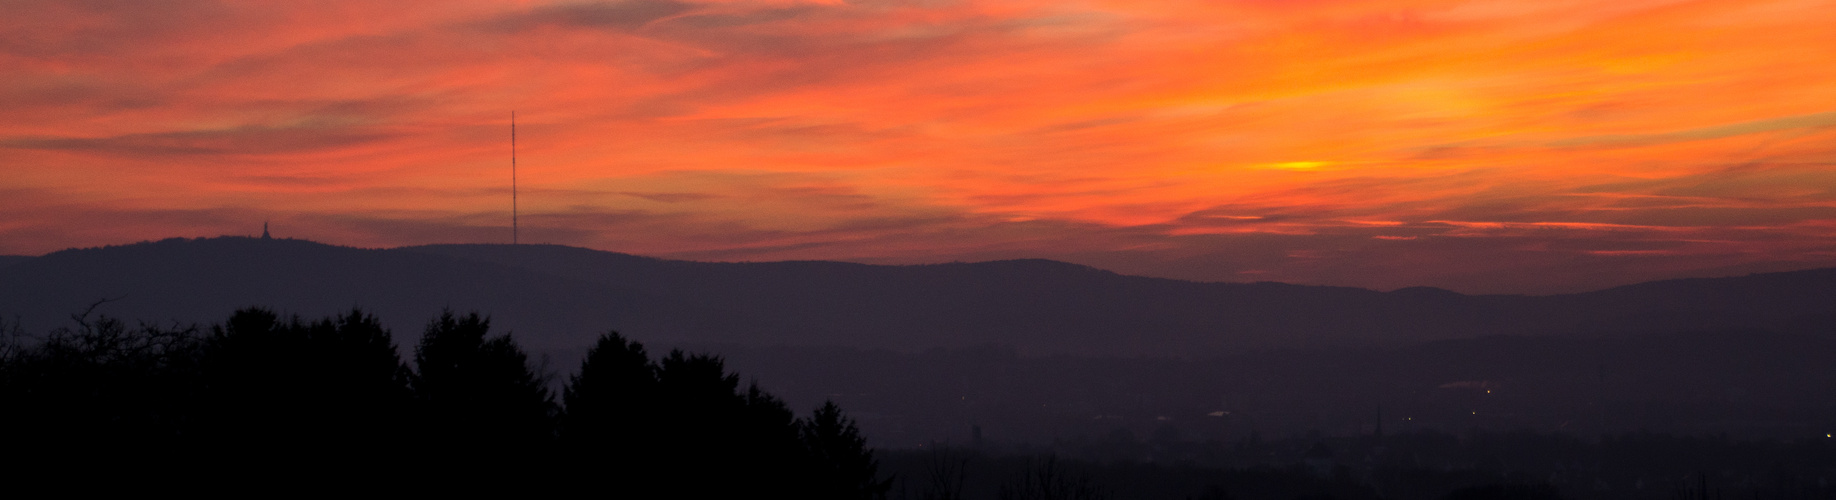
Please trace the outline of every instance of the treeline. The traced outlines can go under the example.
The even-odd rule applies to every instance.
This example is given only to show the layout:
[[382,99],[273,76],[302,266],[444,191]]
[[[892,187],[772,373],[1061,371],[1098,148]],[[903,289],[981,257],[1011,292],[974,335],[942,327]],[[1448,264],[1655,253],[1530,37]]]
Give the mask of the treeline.
[[600,337],[558,397],[510,335],[491,335],[489,318],[447,312],[428,323],[409,364],[402,359],[390,333],[375,317],[361,311],[310,321],[261,309],[243,309],[210,329],[146,324],[131,327],[117,319],[77,316],[78,326],[32,338],[12,325],[0,346],[0,427],[6,429],[8,459],[37,470],[230,472],[323,482],[421,480],[436,476],[445,487],[537,479],[541,485],[583,485],[637,497],[729,498],[785,494],[800,498],[877,498],[890,486],[852,421],[831,402],[800,419],[784,402],[753,385],[744,388],[719,357],[675,351],[654,359],[642,345],[611,331]]

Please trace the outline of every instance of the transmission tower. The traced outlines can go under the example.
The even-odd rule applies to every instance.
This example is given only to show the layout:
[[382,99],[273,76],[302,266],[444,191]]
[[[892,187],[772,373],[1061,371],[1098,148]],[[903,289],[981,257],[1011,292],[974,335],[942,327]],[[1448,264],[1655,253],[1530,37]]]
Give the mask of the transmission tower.
[[513,110],[511,118],[512,165],[513,203],[513,245],[520,243],[518,237],[519,225],[518,227],[517,201],[516,146],[515,119],[515,113]]

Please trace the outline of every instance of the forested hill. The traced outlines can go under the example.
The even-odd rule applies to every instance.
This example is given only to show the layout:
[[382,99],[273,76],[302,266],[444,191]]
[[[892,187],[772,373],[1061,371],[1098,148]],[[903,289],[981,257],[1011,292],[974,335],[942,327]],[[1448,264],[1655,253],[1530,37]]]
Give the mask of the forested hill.
[[401,340],[412,343],[426,322],[446,308],[491,314],[499,327],[513,331],[522,344],[541,351],[580,348],[609,328],[648,333],[647,340],[737,340],[723,335],[736,334],[772,336],[784,333],[757,322],[739,321],[736,315],[720,313],[622,288],[491,264],[423,253],[341,247],[306,241],[226,237],[194,240],[180,239],[100,248],[63,250],[0,269],[0,318],[17,319],[29,333],[72,324],[69,316],[105,299],[95,313],[133,320],[212,323],[227,310],[255,305],[314,318],[357,306],[383,317]]
[[1836,268],[1724,278],[1659,281],[1587,293],[1547,296],[1471,296],[1433,288],[1409,288],[1386,293],[1363,289],[1266,283],[1203,283],[1125,275],[1046,259],[903,266],[883,266],[830,262],[716,263],[665,260],[562,246],[440,245],[399,249],[505,265],[636,289],[788,324],[841,335],[821,343],[869,345],[886,341],[860,335],[870,331],[921,346],[990,343],[1019,345],[1024,352],[1144,353],[1192,355],[1241,347],[1285,347],[1382,343],[1504,335],[1669,333],[1679,331],[1759,329],[1796,333],[1830,333],[1836,329]]
[[361,306],[398,321],[397,335],[408,335],[443,307],[487,312],[537,350],[583,345],[599,332],[613,327],[646,341],[850,346],[915,350],[943,346],[1001,344],[1038,354],[1207,356],[1257,348],[1368,344],[1500,335],[1607,334],[1745,328],[1801,333],[1827,333],[1836,322],[1836,269],[1649,283],[1589,293],[1548,296],[1471,296],[1435,289],[1372,290],[1268,283],[1205,283],[1127,276],[1062,262],[1031,260],[904,266],[883,266],[828,262],[718,263],[675,261],[552,245],[440,245],[378,250],[346,248],[304,241],[224,237],[62,251],[0,268],[0,317],[19,317],[30,330],[57,326],[98,299],[116,299],[97,311],[125,318],[207,321],[236,306],[262,305],[311,316]]
[[0,268],[3,268],[13,264],[26,261],[32,258],[27,256],[5,255],[0,255]]

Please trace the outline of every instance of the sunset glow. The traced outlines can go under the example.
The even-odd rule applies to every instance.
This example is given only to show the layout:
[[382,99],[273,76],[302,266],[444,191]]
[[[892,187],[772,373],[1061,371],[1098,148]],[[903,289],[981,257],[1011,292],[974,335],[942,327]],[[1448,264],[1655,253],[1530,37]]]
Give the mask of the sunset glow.
[[1468,292],[1569,292],[1650,279],[1836,266],[1836,0],[1679,0],[1055,1],[444,2],[11,2],[0,32],[0,254],[26,254],[167,237],[257,233],[270,220],[276,235],[364,247],[510,241],[510,112],[517,116],[521,240],[696,260],[828,259],[899,264],[1039,256],[1135,274],[1215,281],[1278,281],[1391,288],[1426,284]]

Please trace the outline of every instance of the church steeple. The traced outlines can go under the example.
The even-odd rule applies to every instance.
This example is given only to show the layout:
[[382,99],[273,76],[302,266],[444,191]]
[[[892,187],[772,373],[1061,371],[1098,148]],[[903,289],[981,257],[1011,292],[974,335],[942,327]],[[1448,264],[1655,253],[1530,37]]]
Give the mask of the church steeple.
[[261,237],[261,239],[266,240],[272,240],[268,227],[269,223],[266,221],[264,221],[263,230]]

